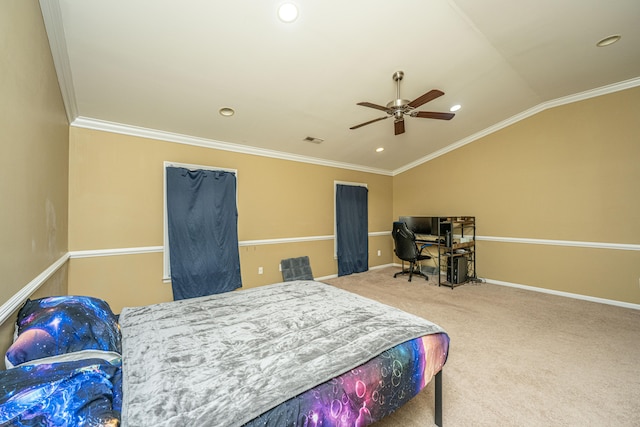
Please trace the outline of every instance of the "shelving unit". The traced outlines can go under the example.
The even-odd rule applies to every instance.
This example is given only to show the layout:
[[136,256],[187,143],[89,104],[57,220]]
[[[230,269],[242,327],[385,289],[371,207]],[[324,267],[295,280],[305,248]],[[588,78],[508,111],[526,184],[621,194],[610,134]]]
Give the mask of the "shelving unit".
[[439,286],[448,286],[452,288],[476,280],[476,257],[475,242],[476,232],[475,217],[469,216],[454,216],[450,217],[440,217],[438,223],[439,242],[445,242],[438,244],[438,270],[439,268],[438,283]]

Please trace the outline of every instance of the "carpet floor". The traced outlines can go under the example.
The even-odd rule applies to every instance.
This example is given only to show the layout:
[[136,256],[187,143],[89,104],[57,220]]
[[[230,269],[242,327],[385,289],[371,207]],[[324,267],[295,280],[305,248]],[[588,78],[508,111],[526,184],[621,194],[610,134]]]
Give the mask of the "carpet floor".
[[[467,426],[640,426],[640,311],[542,293],[483,283],[465,284],[454,289],[437,286],[437,278],[414,277],[409,283],[406,276],[392,277],[400,268],[390,267],[327,280],[332,285],[401,309],[439,324],[450,336],[450,352],[443,371],[443,424],[448,427]],[[376,427],[405,427],[433,425],[434,394],[433,381],[421,393],[393,414],[377,423]]]

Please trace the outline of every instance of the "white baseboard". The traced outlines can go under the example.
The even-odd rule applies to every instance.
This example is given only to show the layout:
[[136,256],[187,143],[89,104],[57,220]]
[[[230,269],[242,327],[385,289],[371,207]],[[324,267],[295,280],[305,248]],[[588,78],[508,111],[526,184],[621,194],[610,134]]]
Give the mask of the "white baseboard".
[[640,310],[640,304],[636,304],[620,301],[607,299],[572,293],[536,287],[489,279],[482,279],[487,283],[533,291],[582,300],[599,303],[633,309]]
[[[389,264],[380,265],[369,267],[369,270],[375,270],[395,266],[395,264],[391,263]],[[332,275],[324,276],[316,278],[314,278],[314,280],[319,281],[333,279],[338,277],[337,273]]]
[[[537,287],[513,283],[491,279],[483,278],[479,278],[481,281],[492,284],[509,287],[517,288],[537,292],[545,293],[560,296],[577,299],[593,302],[627,308],[638,310],[640,310],[640,304],[635,304],[626,302],[595,297],[544,288]],[[394,263],[392,266],[400,268],[402,264]]]

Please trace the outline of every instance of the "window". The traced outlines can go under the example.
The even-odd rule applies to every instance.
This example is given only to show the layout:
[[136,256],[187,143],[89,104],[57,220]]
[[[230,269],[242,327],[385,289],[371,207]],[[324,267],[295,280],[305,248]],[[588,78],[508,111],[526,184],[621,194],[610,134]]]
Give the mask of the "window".
[[[224,168],[201,165],[188,164],[164,161],[163,178],[163,208],[164,216],[163,220],[164,232],[164,239],[163,244],[164,248],[163,259],[163,281],[171,281],[170,258],[170,253],[168,231],[167,202],[167,168],[172,167],[185,168],[191,170],[197,170],[226,171],[235,173],[237,179],[237,170],[233,169]],[[237,186],[236,188],[236,206],[237,204]]]

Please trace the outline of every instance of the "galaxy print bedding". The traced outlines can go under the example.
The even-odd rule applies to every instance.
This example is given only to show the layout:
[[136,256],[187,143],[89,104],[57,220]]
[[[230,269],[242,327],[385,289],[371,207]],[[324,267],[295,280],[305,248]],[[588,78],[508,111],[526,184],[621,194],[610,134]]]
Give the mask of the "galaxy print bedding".
[[96,298],[80,296],[57,296],[26,301],[18,313],[16,324],[16,339],[5,355],[5,364],[9,368],[26,363],[52,363],[57,361],[74,360],[96,357],[112,360],[119,359],[121,351],[121,337],[120,328],[116,317],[106,302]]
[[122,398],[122,377],[120,364],[121,336],[117,319],[106,302],[95,298],[71,296],[59,296],[27,301],[18,312],[14,342],[6,352],[5,361],[8,369],[0,372],[0,426],[45,426],[49,427],[66,426],[117,427],[119,423]]
[[197,426],[282,425],[282,420],[297,420],[288,425],[363,426],[391,412],[418,392],[445,363],[449,341],[445,331],[437,325],[402,311],[319,282],[297,281],[205,297],[135,308],[125,308],[120,316],[123,338],[123,389],[122,426]]
[[406,403],[426,386],[445,363],[449,341],[448,336],[442,332],[414,339],[396,346],[358,367],[286,401],[247,423],[245,427],[314,426],[366,426],[387,416]]
[[87,359],[76,361],[51,364],[25,365],[0,372],[0,426],[28,426],[69,427],[73,426],[114,427],[119,426],[121,399],[119,382],[121,378],[120,368],[101,359]]

